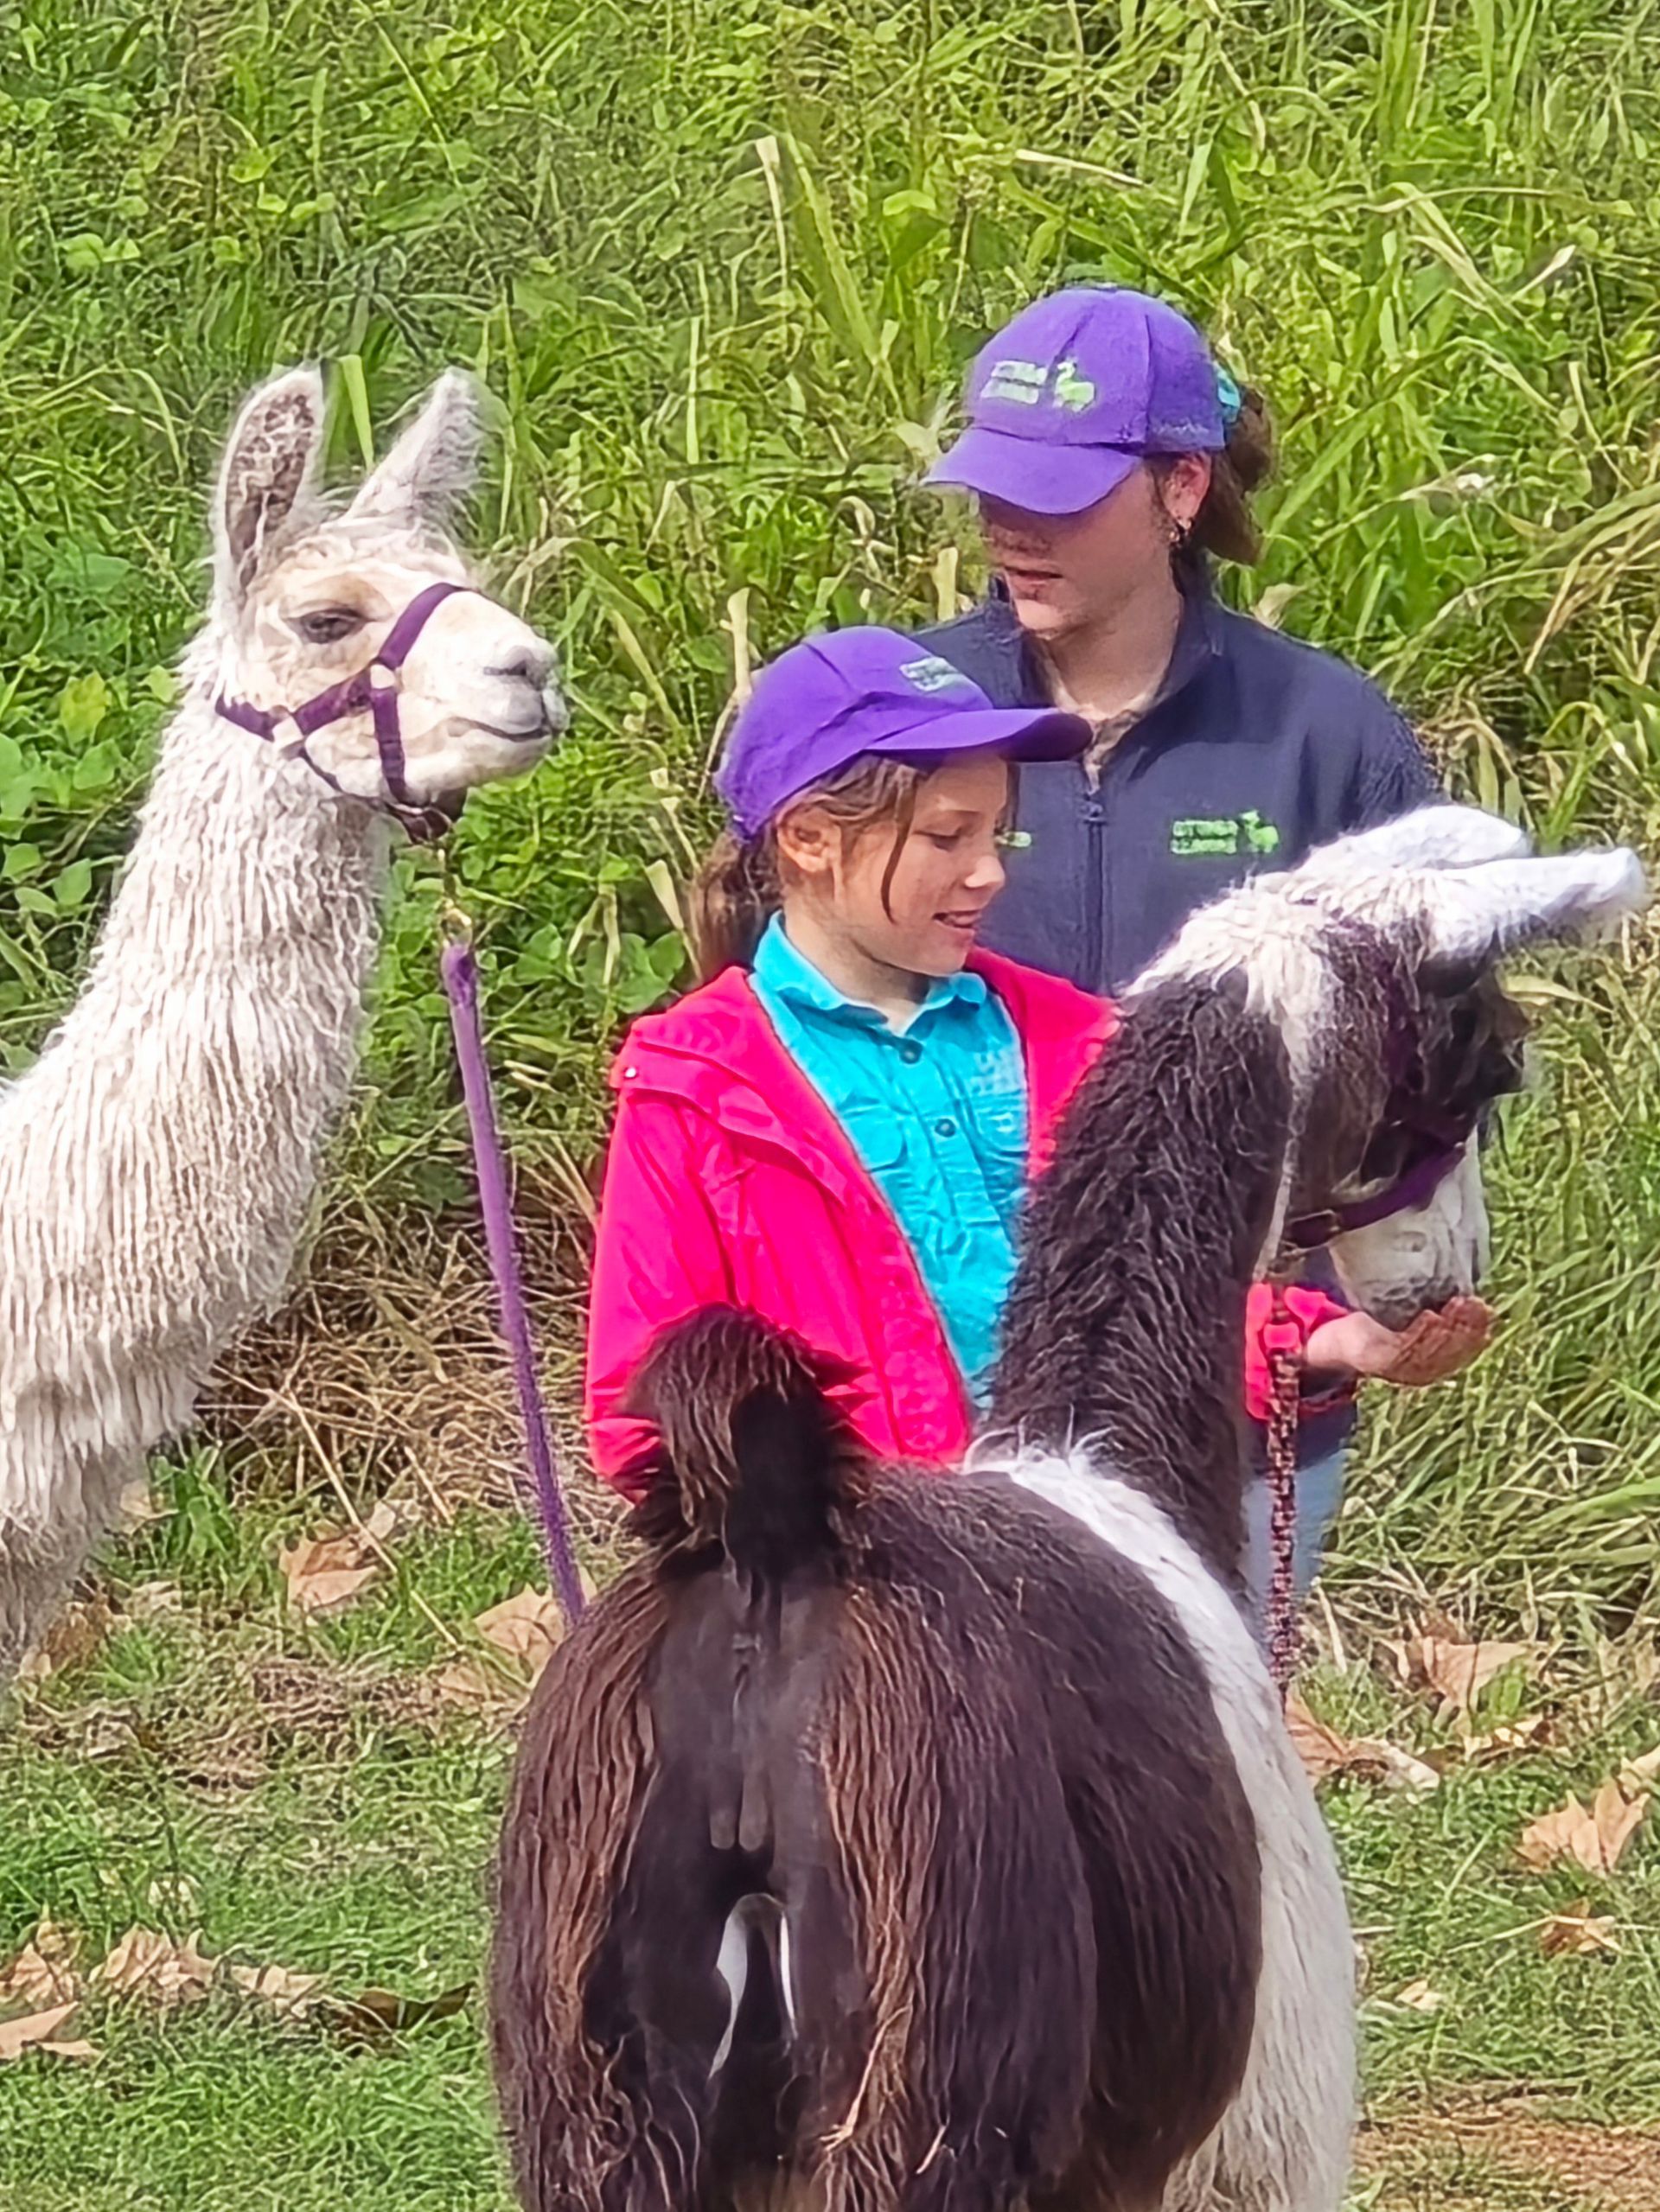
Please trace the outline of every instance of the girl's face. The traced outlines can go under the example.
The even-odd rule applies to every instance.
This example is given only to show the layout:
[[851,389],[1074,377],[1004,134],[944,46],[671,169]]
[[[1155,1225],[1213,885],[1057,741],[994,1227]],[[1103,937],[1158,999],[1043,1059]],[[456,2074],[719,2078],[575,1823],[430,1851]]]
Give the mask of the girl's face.
[[988,564],[1003,578],[1022,629],[1045,641],[1112,621],[1137,594],[1168,577],[1172,532],[1191,526],[1210,486],[1210,462],[1201,455],[1174,456],[1160,479],[1146,465],[1140,466],[1105,499],[1074,515],[1043,516],[983,495],[979,503],[980,526]]
[[985,909],[1006,881],[998,843],[1010,791],[1007,763],[997,754],[978,751],[954,757],[920,781],[908,834],[895,856],[896,823],[884,819],[854,832],[809,802],[791,811],[779,823],[777,844],[787,866],[784,904],[787,925],[799,915],[861,960],[879,968],[937,980],[958,973],[968,956]]

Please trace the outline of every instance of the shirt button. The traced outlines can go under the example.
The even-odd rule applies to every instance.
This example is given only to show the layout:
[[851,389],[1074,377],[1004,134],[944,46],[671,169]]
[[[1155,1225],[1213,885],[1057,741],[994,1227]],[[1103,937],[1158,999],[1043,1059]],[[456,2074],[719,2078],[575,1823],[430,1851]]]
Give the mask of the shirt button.
[[914,1040],[906,1040],[900,1045],[900,1057],[904,1063],[913,1065],[920,1061],[923,1055],[923,1048]]
[[935,1133],[943,1139],[954,1137],[957,1132],[957,1124],[953,1119],[947,1117],[940,1119],[935,1125]]

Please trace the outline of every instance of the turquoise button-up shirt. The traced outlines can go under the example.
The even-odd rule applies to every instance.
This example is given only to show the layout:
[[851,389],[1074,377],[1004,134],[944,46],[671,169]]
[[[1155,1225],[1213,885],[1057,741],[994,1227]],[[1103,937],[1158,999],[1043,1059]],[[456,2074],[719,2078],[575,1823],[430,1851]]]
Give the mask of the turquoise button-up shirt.
[[1007,1011],[979,976],[966,972],[933,984],[908,1025],[897,1030],[878,1010],[848,999],[795,949],[775,916],[758,948],[752,973],[757,996],[784,1045],[843,1125],[860,1161],[878,1185],[906,1236],[963,1374],[978,1394],[995,1355],[999,1327],[1015,1266],[1015,1232],[1027,1179],[1027,1083],[1022,1048]]

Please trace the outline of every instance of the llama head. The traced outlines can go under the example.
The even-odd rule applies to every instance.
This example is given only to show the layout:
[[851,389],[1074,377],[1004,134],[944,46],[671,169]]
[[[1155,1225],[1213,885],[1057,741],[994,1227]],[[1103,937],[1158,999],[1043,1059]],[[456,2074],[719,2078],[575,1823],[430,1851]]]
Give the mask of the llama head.
[[[246,402],[224,452],[214,507],[215,683],[220,693],[260,710],[290,712],[365,668],[405,607],[432,583],[471,584],[469,571],[450,532],[456,509],[472,482],[481,439],[477,401],[470,379],[453,370],[437,379],[417,417],[346,504],[325,495],[317,481],[325,414],[322,377],[306,367],[271,378]],[[525,772],[542,757],[565,721],[551,647],[504,607],[469,589],[440,601],[402,664],[399,717],[405,779],[412,800],[453,814],[470,787]],[[310,735],[310,757],[347,795],[384,803],[389,797],[368,712],[360,711]]]
[[1230,985],[1276,1027],[1286,1050],[1293,1100],[1290,1139],[1261,1266],[1274,1264],[1289,1227],[1301,1243],[1326,1242],[1346,1292],[1357,1304],[1392,1325],[1474,1287],[1486,1262],[1487,1226],[1478,1162],[1478,1122],[1493,1100],[1521,1087],[1525,1017],[1497,979],[1503,957],[1530,945],[1598,938],[1643,908],[1647,889],[1637,856],[1622,849],[1539,857],[1516,828],[1476,809],[1440,804],[1317,850],[1297,870],[1257,877],[1197,915],[1133,991],[1178,978]]

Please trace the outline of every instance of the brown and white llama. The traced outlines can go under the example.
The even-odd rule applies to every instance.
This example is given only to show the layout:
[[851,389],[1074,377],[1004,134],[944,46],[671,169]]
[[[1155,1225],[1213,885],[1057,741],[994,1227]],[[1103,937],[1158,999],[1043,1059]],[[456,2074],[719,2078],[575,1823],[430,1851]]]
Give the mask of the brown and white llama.
[[354,1072],[380,928],[394,812],[418,830],[455,814],[469,787],[527,771],[543,757],[564,719],[549,645],[476,587],[450,530],[476,463],[480,426],[470,381],[452,372],[350,500],[330,500],[317,483],[325,413],[320,375],[304,368],[275,377],[249,398],[227,442],[214,508],[214,581],[209,616],[182,663],[182,698],[164,737],[136,839],[80,997],[26,1074],[0,1092],[0,1686],[40,1633],[151,1448],[184,1430],[211,1362],[282,1289]]
[[531,2212],[712,2212],[764,2202],[827,2211],[1338,2212],[1354,2112],[1352,1949],[1334,1858],[1242,1607],[1242,1347],[1248,1289],[1328,1208],[1333,1258],[1352,1297],[1386,1320],[1472,1288],[1486,1239],[1472,1132],[1482,1108],[1518,1081],[1523,1023],[1492,967],[1514,946],[1593,931],[1641,904],[1642,871],[1625,852],[1536,860],[1503,823],[1440,806],[1247,885],[1200,915],[1129,995],[1122,1030],[1080,1093],[1032,1208],[994,1390],[993,1434],[951,1481],[873,1465],[831,1409],[821,1363],[750,1315],[706,1310],[659,1340],[635,1393],[661,1437],[653,1486],[636,1522],[647,1548],[545,1671],[526,1733],[499,1861],[495,2057],[520,2196]]

